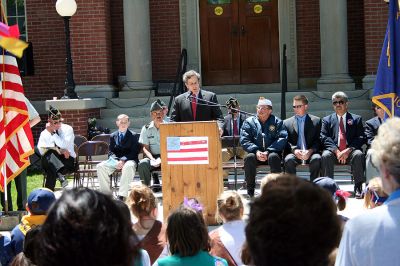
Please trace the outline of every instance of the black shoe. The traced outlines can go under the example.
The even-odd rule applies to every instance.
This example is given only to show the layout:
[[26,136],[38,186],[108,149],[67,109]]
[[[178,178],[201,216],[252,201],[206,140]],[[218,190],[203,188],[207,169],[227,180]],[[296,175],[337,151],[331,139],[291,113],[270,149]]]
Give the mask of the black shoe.
[[363,198],[362,191],[362,182],[355,184],[354,187],[354,195],[356,199],[361,199]]
[[254,192],[255,194],[254,189],[247,189],[247,193],[250,198],[253,198],[254,196]]
[[151,188],[154,193],[161,192],[162,191],[162,187],[158,184],[154,185],[151,187]]
[[59,172],[58,177],[58,178],[61,184],[62,188],[66,188],[68,185],[68,181],[65,177],[63,174],[62,176]]

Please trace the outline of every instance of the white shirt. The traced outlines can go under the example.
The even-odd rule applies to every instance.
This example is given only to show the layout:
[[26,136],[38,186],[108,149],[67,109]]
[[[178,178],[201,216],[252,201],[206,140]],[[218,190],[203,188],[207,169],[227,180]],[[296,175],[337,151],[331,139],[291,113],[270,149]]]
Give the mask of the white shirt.
[[74,150],[74,135],[73,128],[66,124],[62,123],[60,129],[54,134],[52,134],[46,129],[41,132],[37,146],[42,156],[46,150],[43,148],[53,147],[57,146],[61,149],[65,149],[69,151],[71,157],[75,158],[76,154]]
[[241,259],[241,255],[242,247],[245,241],[245,229],[246,223],[242,220],[234,220],[236,221],[227,222],[218,228],[218,231],[221,241],[232,257],[237,265],[244,265]]

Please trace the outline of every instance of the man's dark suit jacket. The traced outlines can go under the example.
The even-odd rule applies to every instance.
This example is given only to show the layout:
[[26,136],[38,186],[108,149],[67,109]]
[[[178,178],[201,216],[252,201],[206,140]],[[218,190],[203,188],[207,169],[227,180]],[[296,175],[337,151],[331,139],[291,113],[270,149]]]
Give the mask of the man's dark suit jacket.
[[113,132],[110,136],[109,157],[113,157],[113,158],[125,161],[130,160],[134,160],[138,164],[138,154],[140,150],[140,145],[138,141],[140,135],[132,132],[128,129],[121,143],[122,144],[117,144],[118,137],[119,131]]
[[[312,148],[314,153],[319,153],[321,145],[320,141],[321,123],[321,119],[318,117],[313,115],[307,114],[305,120],[304,131],[304,135],[307,148],[308,149]],[[296,117],[293,116],[283,121],[288,133],[288,145],[292,154],[296,148],[297,150],[298,132],[298,126]]]
[[[232,116],[229,114],[224,117],[224,123],[223,132],[223,136],[233,136],[232,127]],[[243,123],[246,119],[246,115],[242,114],[240,114],[239,119],[239,129],[238,134],[240,134],[240,128],[242,127]]]
[[[196,121],[207,121],[216,120],[220,128],[224,127],[223,126],[224,120],[221,110],[219,106],[210,106],[211,104],[202,101],[201,99],[203,99],[218,105],[217,97],[215,93],[203,90],[200,90],[198,96],[196,114]],[[193,116],[191,104],[191,97],[189,97],[192,92],[189,91],[180,95],[175,98],[174,104],[170,119],[171,122],[181,122],[194,121]]]
[[[346,133],[347,147],[351,147],[355,149],[360,149],[365,142],[365,138],[364,129],[361,116],[357,115],[347,112],[346,116],[345,127]],[[338,144],[339,123],[336,112],[330,115],[323,118],[322,123],[321,132],[320,136],[323,147],[323,149],[332,151],[333,152],[338,149],[337,142]]]
[[382,122],[380,120],[378,116],[376,116],[366,121],[365,126],[365,130],[366,140],[369,148],[375,136],[377,135],[378,129]]

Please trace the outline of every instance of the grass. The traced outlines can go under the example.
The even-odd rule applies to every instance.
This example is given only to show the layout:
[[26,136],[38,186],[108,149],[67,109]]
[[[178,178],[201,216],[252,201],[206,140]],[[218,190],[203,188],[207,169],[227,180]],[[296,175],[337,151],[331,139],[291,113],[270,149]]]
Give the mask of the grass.
[[[29,195],[32,190],[42,187],[43,181],[43,174],[39,173],[41,172],[35,171],[37,172],[28,172],[27,179],[27,196]],[[12,181],[11,189],[11,193],[12,197],[14,210],[18,209],[17,208],[17,202],[16,204],[17,196],[17,192],[15,187],[15,183]]]

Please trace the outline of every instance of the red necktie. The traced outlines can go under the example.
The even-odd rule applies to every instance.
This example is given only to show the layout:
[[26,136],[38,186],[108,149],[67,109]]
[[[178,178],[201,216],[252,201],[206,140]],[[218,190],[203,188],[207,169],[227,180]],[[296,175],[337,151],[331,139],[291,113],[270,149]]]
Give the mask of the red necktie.
[[235,118],[233,121],[233,136],[238,136],[239,135],[238,132],[237,121]]
[[193,96],[192,99],[191,105],[192,105],[193,120],[196,120],[196,113],[197,105],[196,100]]
[[342,151],[345,149],[346,149],[346,133],[344,128],[343,117],[340,117],[339,130],[339,137],[340,141],[339,146],[339,150]]

